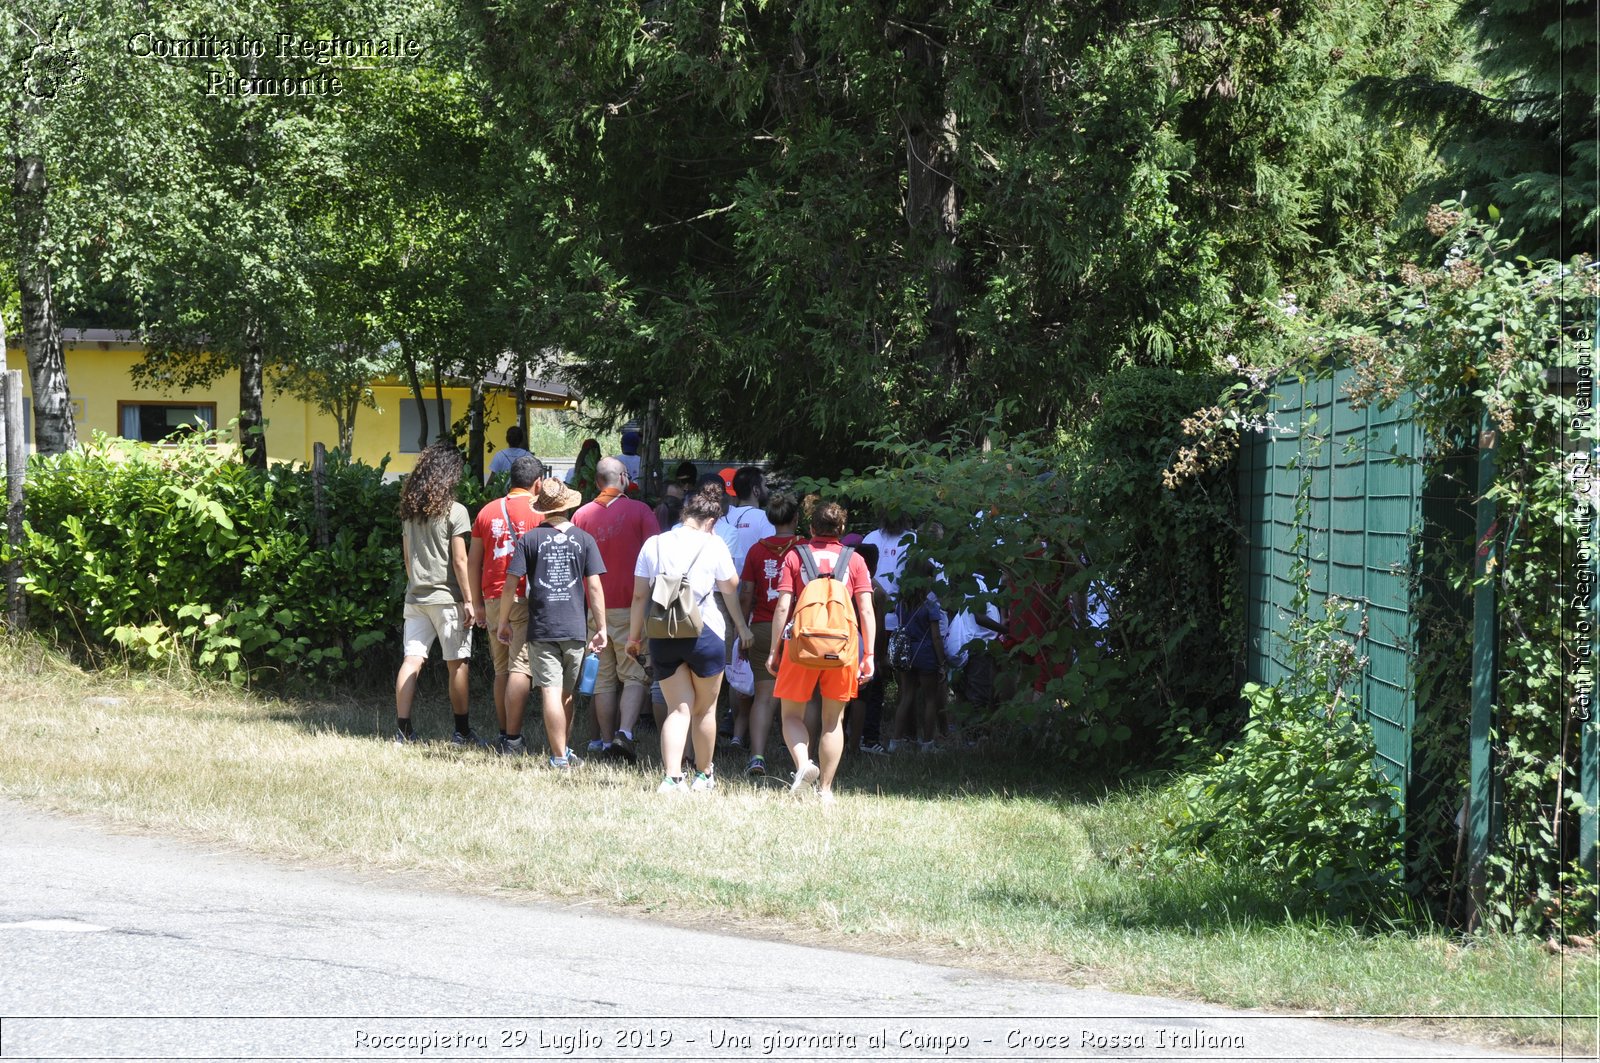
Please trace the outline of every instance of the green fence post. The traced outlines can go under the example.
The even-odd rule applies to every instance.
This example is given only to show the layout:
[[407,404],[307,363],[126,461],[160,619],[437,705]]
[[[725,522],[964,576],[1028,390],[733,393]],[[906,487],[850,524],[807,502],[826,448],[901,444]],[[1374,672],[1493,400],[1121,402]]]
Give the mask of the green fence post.
[[[1600,715],[1596,711],[1596,677],[1600,675],[1600,661],[1595,654],[1600,645],[1600,572],[1595,572],[1596,558],[1600,556],[1600,515],[1591,511],[1589,528],[1591,577],[1590,628],[1588,635],[1590,647],[1589,670],[1581,692],[1585,700],[1579,718],[1581,738],[1579,762],[1579,788],[1584,803],[1579,822],[1579,863],[1596,881],[1600,881],[1600,788]],[[1594,448],[1595,452],[1590,465],[1591,475],[1598,467],[1592,461],[1600,461],[1600,448]]]
[[1489,495],[1496,475],[1496,434],[1485,421],[1479,437],[1477,489],[1477,530],[1474,573],[1471,709],[1469,741],[1468,858],[1469,906],[1467,925],[1474,928],[1481,922],[1486,900],[1487,864],[1492,836],[1493,788],[1490,735],[1495,687],[1496,601],[1494,578],[1498,564],[1496,537],[1498,533],[1496,504]]
[[[1586,637],[1589,646],[1588,675],[1583,678],[1582,694],[1585,700],[1580,715],[1579,788],[1584,804],[1579,821],[1579,866],[1587,870],[1595,881],[1600,881],[1600,793],[1600,716],[1596,710],[1596,681],[1600,676],[1600,515],[1593,500],[1594,477],[1600,474],[1600,435],[1593,423],[1593,391],[1588,399],[1589,461],[1587,471],[1589,478],[1582,481],[1588,514],[1589,573],[1590,577],[1589,628]],[[1600,331],[1600,313],[1581,349],[1582,364],[1592,366],[1595,337]]]

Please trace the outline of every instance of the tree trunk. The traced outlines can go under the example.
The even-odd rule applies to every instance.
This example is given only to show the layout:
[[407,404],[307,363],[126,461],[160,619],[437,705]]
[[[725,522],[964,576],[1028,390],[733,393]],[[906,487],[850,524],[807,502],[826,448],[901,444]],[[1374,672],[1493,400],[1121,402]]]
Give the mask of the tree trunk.
[[238,428],[241,450],[241,457],[245,464],[261,469],[267,469],[267,453],[263,412],[265,351],[260,322],[252,322],[246,333],[245,347],[240,360],[239,407]]
[[526,447],[529,425],[527,396],[528,374],[528,366],[526,357],[519,348],[515,353],[518,366],[517,392],[518,426],[522,432]]
[[452,437],[450,420],[447,416],[443,392],[441,359],[436,352],[431,361],[433,376],[437,417],[439,421],[439,427],[435,438],[442,440]]
[[929,25],[924,31],[904,33],[898,41],[908,67],[907,103],[903,119],[906,131],[907,171],[906,217],[912,245],[924,254],[927,297],[927,335],[924,345],[924,368],[938,379],[962,379],[967,367],[965,344],[959,330],[959,316],[963,297],[963,272],[959,242],[959,203],[955,172],[958,141],[957,116],[947,105],[946,47],[939,27]]
[[472,475],[481,483],[485,481],[485,418],[484,407],[485,401],[484,384],[481,378],[475,378],[472,383],[469,411],[468,465]]
[[10,125],[10,145],[13,168],[12,203],[17,232],[18,281],[26,358],[31,382],[35,440],[39,454],[58,454],[74,448],[77,443],[48,254],[47,176],[44,158],[26,152],[23,142],[22,103],[14,103]]
[[25,507],[24,500],[26,463],[25,442],[22,437],[22,400],[21,373],[13,370],[0,373],[0,410],[4,411],[6,424],[4,453],[6,512],[5,518],[9,558],[5,573],[8,600],[7,617],[13,628],[20,630],[26,622],[26,604],[22,581],[23,574],[21,556]]
[[651,397],[648,402],[646,414],[642,428],[641,451],[641,475],[640,492],[642,497],[651,500],[659,499],[662,495],[660,451],[661,418],[659,397]]
[[429,442],[429,422],[425,399],[418,372],[416,359],[411,349],[409,337],[402,333],[400,340],[402,358],[419,417],[418,451],[425,449]]
[[334,412],[338,434],[337,447],[348,459],[353,452],[353,440],[354,424],[361,402],[362,388],[356,387],[336,400]]

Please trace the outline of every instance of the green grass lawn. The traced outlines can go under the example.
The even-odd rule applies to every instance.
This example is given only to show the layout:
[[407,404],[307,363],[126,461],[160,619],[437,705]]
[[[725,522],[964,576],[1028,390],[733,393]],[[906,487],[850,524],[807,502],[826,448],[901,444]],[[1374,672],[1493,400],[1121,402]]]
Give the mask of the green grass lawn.
[[[1098,785],[1065,768],[997,752],[953,752],[878,760],[847,756],[834,808],[791,799],[777,780],[753,785],[738,777],[743,758],[719,758],[716,794],[657,797],[655,768],[592,763],[568,776],[541,768],[542,757],[511,763],[437,742],[401,749],[388,742],[393,712],[385,681],[374,680],[372,693],[287,701],[159,677],[88,673],[30,641],[0,644],[0,793],[42,808],[92,815],[115,826],[229,844],[272,857],[361,870],[421,872],[443,887],[533,899],[582,900],[624,912],[1122,990],[1256,1008],[1382,1016],[1438,1016],[1383,1025],[1490,1041],[1595,1048],[1595,1022],[1560,1017],[1593,1014],[1600,969],[1593,955],[1548,955],[1534,941],[1490,936],[1465,941],[1443,932],[1384,932],[1288,918],[1270,896],[1210,868],[1156,876],[1121,857],[1159,839],[1174,798],[1166,788]],[[441,693],[424,687],[417,708],[419,734],[438,737],[449,725]],[[487,705],[473,709],[479,730],[493,730]]]

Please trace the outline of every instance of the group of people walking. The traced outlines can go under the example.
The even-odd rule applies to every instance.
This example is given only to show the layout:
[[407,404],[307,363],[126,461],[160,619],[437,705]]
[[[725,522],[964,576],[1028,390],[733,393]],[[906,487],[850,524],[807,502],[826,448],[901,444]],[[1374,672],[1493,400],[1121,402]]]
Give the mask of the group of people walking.
[[[747,662],[753,682],[741,702],[740,737],[752,741],[747,774],[766,775],[764,751],[775,701],[794,769],[793,790],[829,801],[845,742],[844,712],[875,673],[878,621],[873,576],[862,547],[842,542],[848,513],[837,502],[823,502],[809,512],[809,539],[799,536],[800,504],[791,493],[765,495],[759,468],[742,468],[727,481],[714,473],[683,487],[681,507],[667,522],[627,492],[632,478],[620,455],[594,462],[595,497],[585,504],[579,489],[547,475],[539,459],[525,452],[509,460],[509,491],[471,519],[454,494],[464,466],[460,452],[448,442],[428,446],[403,484],[400,507],[407,588],[404,609],[404,659],[396,682],[396,743],[413,743],[412,709],[418,677],[437,640],[446,663],[455,742],[515,756],[529,753],[522,731],[527,697],[538,687],[550,767],[569,771],[583,760],[569,745],[574,701],[587,656],[595,657],[592,695],[597,735],[590,751],[635,762],[636,729],[653,690],[658,696],[662,794],[715,789],[716,710],[727,667]],[[491,742],[476,735],[469,722],[467,669],[474,626],[489,634],[499,735]]]

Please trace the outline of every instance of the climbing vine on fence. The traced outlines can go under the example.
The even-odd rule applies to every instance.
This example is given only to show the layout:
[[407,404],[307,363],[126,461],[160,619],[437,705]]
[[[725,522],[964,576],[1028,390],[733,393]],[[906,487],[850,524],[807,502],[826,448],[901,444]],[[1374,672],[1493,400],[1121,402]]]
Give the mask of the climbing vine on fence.
[[[1498,630],[1493,742],[1499,826],[1489,862],[1488,910],[1477,914],[1492,926],[1539,933],[1584,925],[1594,916],[1595,886],[1574,861],[1582,803],[1577,768],[1582,723],[1575,672],[1588,655],[1576,638],[1576,622],[1587,618],[1582,540],[1597,499],[1593,480],[1579,473],[1593,440],[1593,422],[1582,418],[1577,394],[1560,386],[1564,373],[1592,387],[1592,368],[1578,362],[1576,335],[1587,339],[1600,289],[1600,278],[1589,259],[1533,262],[1514,256],[1492,207],[1483,219],[1446,202],[1429,210],[1428,229],[1439,239],[1430,262],[1401,261],[1329,301],[1303,334],[1301,368],[1312,372],[1338,361],[1355,371],[1346,395],[1354,404],[1390,404],[1409,392],[1426,440],[1427,475],[1450,473],[1449,464],[1484,431],[1492,433],[1499,467],[1488,497],[1499,508],[1490,543],[1458,542],[1446,565],[1448,580],[1465,596],[1487,582],[1496,592]],[[1456,655],[1425,655],[1416,662],[1415,688],[1446,717],[1434,734],[1420,734],[1418,747],[1431,769],[1447,771],[1454,791],[1465,799],[1467,762],[1464,734],[1469,702]],[[1259,373],[1229,391],[1213,430],[1188,441],[1188,468],[1205,466],[1201,455],[1227,441],[1222,433],[1260,415],[1267,375]],[[1445,858],[1431,869],[1438,877],[1427,884],[1437,907],[1459,916],[1465,894],[1464,867]],[[1474,572],[1475,549],[1492,547],[1498,563],[1489,572]]]

